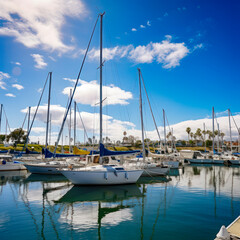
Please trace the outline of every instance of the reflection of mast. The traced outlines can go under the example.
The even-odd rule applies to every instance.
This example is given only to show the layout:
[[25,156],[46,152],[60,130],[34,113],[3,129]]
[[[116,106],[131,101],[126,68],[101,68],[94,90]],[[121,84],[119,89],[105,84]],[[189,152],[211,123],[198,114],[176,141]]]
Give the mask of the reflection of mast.
[[143,185],[143,190],[142,194],[143,192],[142,203],[142,209],[141,224],[140,232],[141,236],[141,239],[144,239],[143,230],[143,224],[144,210],[144,193],[146,192],[146,188],[144,183]]
[[213,179],[214,193],[214,213],[216,219],[216,209],[217,211],[216,202],[216,179],[215,172],[215,168],[214,166],[214,170],[213,174],[214,172]]
[[232,217],[234,214],[234,210],[233,197],[233,180],[234,172],[234,168],[232,168],[232,178],[231,191],[231,203]]

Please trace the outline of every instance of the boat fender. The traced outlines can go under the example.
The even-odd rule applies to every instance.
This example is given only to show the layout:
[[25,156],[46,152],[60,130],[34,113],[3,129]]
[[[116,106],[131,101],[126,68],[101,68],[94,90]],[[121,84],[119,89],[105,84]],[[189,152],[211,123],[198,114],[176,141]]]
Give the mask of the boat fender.
[[104,174],[104,178],[107,180],[108,179],[108,175],[106,171]]
[[4,160],[2,160],[2,164],[5,165],[6,163],[6,161]]
[[125,172],[125,178],[128,179],[128,172]]

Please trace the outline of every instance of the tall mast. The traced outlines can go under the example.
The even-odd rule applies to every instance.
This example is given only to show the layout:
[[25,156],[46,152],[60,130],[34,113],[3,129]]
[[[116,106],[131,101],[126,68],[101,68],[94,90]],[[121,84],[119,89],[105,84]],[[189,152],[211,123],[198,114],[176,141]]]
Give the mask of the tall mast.
[[[70,117],[69,132],[69,153],[71,153],[71,109],[72,111],[71,106],[72,106],[70,102],[70,113],[69,111]],[[72,96],[72,89],[70,89],[70,100]]]
[[174,146],[173,133],[173,127],[172,129],[172,135],[171,133],[172,139],[172,144],[171,149],[172,147],[172,153],[173,151]]
[[139,105],[140,109],[141,123],[142,137],[142,141],[143,157],[143,163],[145,160],[145,150],[144,135],[144,129],[143,120],[142,105],[142,100],[141,85],[141,72],[140,68],[138,68],[139,76]]
[[105,12],[101,14],[100,15],[100,143],[102,143],[102,64],[103,66],[102,57],[102,47],[103,43],[102,40],[103,36],[102,38],[103,26],[103,17],[105,13]]
[[219,123],[217,123],[218,131],[217,140],[218,142],[217,141],[218,153],[219,151]]
[[48,102],[47,117],[46,133],[46,137],[45,146],[47,149],[48,141],[48,134],[49,124],[50,108],[51,91],[51,86],[52,76],[52,72],[49,72],[50,77],[49,80],[49,87]]
[[231,121],[230,117],[231,113],[230,114],[230,109],[228,109],[229,123],[230,136],[230,140],[231,152],[232,154],[232,138],[231,125]]
[[28,120],[27,133],[29,132],[30,123],[30,119],[31,107],[29,105],[28,112]]
[[166,125],[165,118],[166,120],[165,115],[165,111],[163,108],[163,113],[164,127],[164,150],[165,148],[164,152],[166,153]]
[[76,101],[74,101],[74,146],[76,146]]
[[205,151],[206,153],[206,141],[205,134],[206,136],[205,127],[205,123],[203,123],[204,133],[204,139]]
[[49,127],[49,140],[48,144],[51,145],[51,134],[52,124],[51,119],[52,121],[52,114],[50,114]]
[[0,107],[0,134],[1,132],[1,126],[2,116],[2,112],[3,104],[1,104]]
[[214,153],[214,107],[212,107],[212,122],[213,134],[213,138],[212,145],[213,155]]

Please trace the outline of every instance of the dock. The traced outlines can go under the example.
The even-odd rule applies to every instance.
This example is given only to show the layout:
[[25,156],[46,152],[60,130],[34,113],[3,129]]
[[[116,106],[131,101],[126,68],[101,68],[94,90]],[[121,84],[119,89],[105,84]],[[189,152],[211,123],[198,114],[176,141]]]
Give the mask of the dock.
[[239,240],[240,238],[240,216],[232,222],[227,228],[224,226],[222,226],[220,230],[216,236],[215,240]]
[[231,237],[233,240],[238,239],[240,239],[240,216],[230,224],[227,228],[227,230],[231,236]]

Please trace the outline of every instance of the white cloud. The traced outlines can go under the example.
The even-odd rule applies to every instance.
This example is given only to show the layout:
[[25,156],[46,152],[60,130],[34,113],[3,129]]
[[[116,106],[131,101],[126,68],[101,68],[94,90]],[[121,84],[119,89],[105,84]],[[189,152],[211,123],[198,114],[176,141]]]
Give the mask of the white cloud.
[[138,30],[136,28],[132,28],[132,29],[130,30],[134,32]]
[[62,42],[63,35],[61,29],[66,21],[66,17],[80,18],[86,15],[86,8],[81,0],[32,0],[22,0],[20,5],[19,0],[0,0],[0,18],[4,20],[4,24],[0,28],[0,35],[4,35],[14,37],[14,39],[29,48],[38,48],[40,47],[46,50],[64,52],[73,49]]
[[[151,63],[156,60],[158,63],[162,63],[164,68],[171,68],[180,65],[180,60],[184,58],[191,51],[186,47],[184,42],[182,43],[171,43],[172,37],[169,35],[165,35],[166,39],[161,42],[157,42],[155,43],[151,42],[146,45],[134,47],[133,45],[121,46],[117,46],[113,48],[103,48],[103,56],[104,60],[111,60],[115,58],[120,58],[127,57],[135,63]],[[93,60],[99,60],[99,49],[93,48],[89,53],[89,58]]]
[[[103,114],[103,133],[106,137],[106,135],[112,139],[122,139],[124,130],[125,131],[130,128],[134,128],[136,126],[132,123],[127,121],[123,121],[115,119],[111,116]],[[99,113],[80,112],[85,127],[88,133],[89,137],[92,137],[93,130],[96,137],[100,136],[99,135]],[[51,105],[50,108],[51,117],[51,121],[52,125],[59,126],[62,124],[62,120],[66,109],[59,105]],[[45,123],[47,118],[47,105],[42,105],[44,106],[39,106],[38,112],[36,116],[36,120],[41,121],[39,122]],[[84,128],[77,112],[77,129],[83,130]],[[46,129],[42,127],[34,127],[32,131],[39,133],[43,133]],[[36,110],[36,106],[31,107],[31,116],[33,116]],[[36,139],[40,138],[40,141],[45,140],[44,136],[40,137],[41,136],[37,136],[33,139]],[[21,110],[21,112],[25,113],[29,110],[27,108]],[[69,116],[65,125],[66,127],[69,122]],[[72,117],[72,126],[73,126],[73,119]],[[74,113],[72,109],[72,115],[73,117],[73,112]],[[33,142],[32,138],[31,139]]]
[[47,63],[45,63],[42,55],[38,54],[31,54],[31,55],[36,63],[34,66],[39,69],[42,69],[47,66]]
[[151,25],[150,21],[147,21],[147,25],[150,26],[151,26]]
[[[117,46],[113,48],[103,48],[103,59],[106,60],[111,60],[117,57],[123,58],[124,57],[128,54],[129,50],[133,48],[132,44],[127,46]],[[89,53],[89,58],[93,60],[94,59],[99,59],[100,52],[99,49],[97,49],[93,48]]]
[[194,46],[192,51],[194,51],[198,49],[201,49],[205,46],[201,43],[199,44],[198,44]]
[[147,28],[143,25],[140,25],[140,28]]
[[13,64],[20,66],[22,64],[19,62],[10,62]]
[[[141,130],[136,128],[135,124],[128,121],[124,121],[116,119],[111,116],[103,114],[103,135],[110,137],[111,140],[122,140],[123,136],[123,132],[126,131],[128,136],[132,135],[141,140]],[[186,132],[186,128],[190,127],[193,133],[197,128],[201,128],[203,131],[203,124],[204,122],[207,130],[212,130],[212,119],[208,118],[204,119],[192,120],[183,121],[176,124],[170,125],[171,130],[173,127],[174,135],[177,139],[183,139],[187,140],[188,136]],[[92,137],[92,132],[98,139],[99,133],[99,114],[97,113],[81,112],[81,116],[88,133],[89,137]],[[58,105],[51,105],[51,119],[52,125],[59,126],[62,122],[63,117],[65,112],[65,108]],[[229,135],[228,116],[218,117],[217,121],[219,124],[220,130],[226,134],[224,139],[229,140]],[[37,120],[45,124],[47,116],[47,105],[39,106],[39,110],[37,116]],[[150,130],[146,128],[145,136],[153,140],[158,140],[158,136],[156,130]],[[231,118],[232,126],[232,131],[233,141],[238,139],[238,133],[236,128]],[[77,127],[79,130],[83,130],[83,125],[79,118],[79,114],[77,112]],[[37,127],[32,131],[39,133],[45,133],[45,128],[41,127]],[[238,126],[240,126],[240,114],[233,116]],[[158,127],[163,140],[163,126]],[[33,116],[36,110],[36,106],[32,107],[31,115]],[[20,111],[25,113],[28,111],[28,107]],[[44,143],[45,138],[44,135],[42,138]],[[167,126],[167,132],[170,130]],[[73,115],[73,109],[72,111],[72,117]],[[72,119],[72,125],[73,123],[73,117]],[[35,139],[38,139],[38,135]],[[55,132],[55,137],[57,134]]]
[[24,87],[22,85],[18,84],[12,84],[12,87],[17,89],[20,90],[24,89]]
[[0,88],[4,90],[6,90],[6,86],[5,88],[6,84],[4,80],[11,78],[9,77],[11,76],[7,73],[5,73],[0,71]]
[[137,63],[152,63],[155,59],[158,63],[162,63],[164,68],[170,68],[175,67],[180,65],[180,60],[186,56],[189,52],[189,50],[185,45],[185,43],[172,43],[170,42],[171,40],[168,35],[167,39],[159,43],[154,43],[150,42],[148,45],[144,46],[139,46],[134,49],[130,51],[129,56],[130,59]]
[[7,93],[6,95],[5,93],[5,96],[10,97],[17,97],[15,95],[11,93]]
[[[79,80],[79,84],[80,84],[76,89],[74,100],[79,103],[88,105],[95,106],[96,103],[99,103],[99,85],[97,81],[93,81],[87,82],[88,81]],[[103,86],[103,99],[107,98],[104,100],[103,105],[113,105],[117,104],[124,105],[128,104],[128,100],[132,99],[133,97],[131,92],[128,92],[119,88],[119,87],[112,85],[108,85],[110,86]],[[68,95],[70,91],[70,87],[68,87],[63,90],[63,94]],[[75,81],[74,79],[71,80]]]

